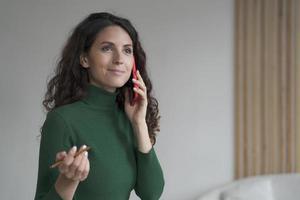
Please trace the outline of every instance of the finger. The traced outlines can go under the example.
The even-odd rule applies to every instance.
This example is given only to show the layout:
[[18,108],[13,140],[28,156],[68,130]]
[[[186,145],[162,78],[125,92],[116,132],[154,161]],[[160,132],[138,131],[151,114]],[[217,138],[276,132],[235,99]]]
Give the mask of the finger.
[[[64,160],[67,155],[68,154],[64,151],[62,152],[60,152],[56,154],[56,162],[59,161]],[[58,169],[60,172],[61,173],[65,172],[64,171],[64,167],[63,169],[62,164],[60,164],[59,166],[58,164]]]
[[[78,155],[77,156],[74,160],[71,166],[70,167],[70,171],[75,174],[75,173],[77,169],[80,165],[82,161],[82,160],[84,157],[84,152],[83,152]],[[82,150],[87,148],[86,144],[85,146],[84,144],[80,149],[81,152]]]
[[86,165],[88,161],[87,157],[88,153],[89,152],[84,152],[83,155],[83,157],[81,161],[80,165],[77,169],[75,173],[75,179],[77,180],[81,180],[83,176],[84,171],[86,167]]
[[139,70],[137,70],[137,76],[139,81],[141,81],[142,85],[145,86],[145,84]]
[[[75,158],[74,159],[71,165],[70,165],[68,173],[66,175],[67,177],[72,179],[74,180],[76,172],[81,164],[82,160],[84,156],[84,154],[82,153],[80,154]],[[84,145],[79,149],[81,150],[86,148],[86,145]]]
[[133,88],[134,92],[138,93],[139,95],[143,97],[144,100],[148,99],[146,97],[146,95],[145,93],[142,89],[138,88]]
[[145,93],[147,90],[147,89],[145,85],[144,86],[144,82],[143,84],[140,80],[132,79],[133,82],[139,86],[139,88],[141,88]]
[[68,153],[66,159],[65,157],[65,162],[64,163],[69,166],[70,165],[71,165],[74,159],[74,157],[77,151],[77,147],[75,146],[71,148]]
[[65,158],[67,154],[64,150],[63,152],[58,152],[56,155],[56,161],[57,161],[61,160]]
[[87,162],[84,170],[82,174],[81,181],[85,180],[88,176],[90,169],[90,163],[87,157]]
[[69,178],[75,180],[75,176],[76,172],[80,166],[83,158],[83,155],[81,154],[79,155],[75,158],[73,162],[70,166],[68,171],[66,175]]
[[87,160],[85,157],[87,156],[83,155],[82,158],[82,159],[74,174],[74,178],[72,179],[79,180],[80,180],[83,172],[84,171]]
[[62,173],[67,173],[69,169],[69,167],[72,163],[74,160],[74,156],[77,150],[77,147],[75,146],[71,148],[66,156],[63,161],[61,165],[60,163],[59,169],[61,172]]

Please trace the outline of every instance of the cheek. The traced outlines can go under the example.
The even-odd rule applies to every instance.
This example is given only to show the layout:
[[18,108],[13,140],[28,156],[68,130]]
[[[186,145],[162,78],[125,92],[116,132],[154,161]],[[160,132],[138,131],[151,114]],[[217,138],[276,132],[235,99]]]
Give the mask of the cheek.
[[92,57],[91,61],[95,67],[100,68],[106,68],[111,63],[112,59],[110,54],[104,54],[97,52],[98,53],[94,53]]
[[93,65],[91,67],[93,72],[95,72],[97,74],[101,75],[105,75],[106,73],[106,71],[109,65],[110,60],[102,57],[98,57],[98,59],[96,60],[94,60]]
[[128,70],[125,77],[125,78],[127,82],[130,78],[131,74],[131,70]]
[[129,66],[127,69],[127,74],[129,79],[130,77],[130,76],[132,73],[133,66]]
[[96,80],[104,80],[106,75],[106,73],[104,69],[99,67],[100,66],[92,66],[94,67],[90,67],[89,70],[89,76]]

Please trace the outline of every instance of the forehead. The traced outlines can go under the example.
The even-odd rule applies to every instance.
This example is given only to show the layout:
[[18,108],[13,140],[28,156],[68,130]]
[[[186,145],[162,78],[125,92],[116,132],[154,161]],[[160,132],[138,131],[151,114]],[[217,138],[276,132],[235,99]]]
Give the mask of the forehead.
[[123,45],[128,44],[132,44],[132,41],[129,35],[124,29],[119,26],[109,26],[105,28],[100,32],[97,35],[95,42],[99,44],[105,41],[107,42],[111,42],[117,44]]

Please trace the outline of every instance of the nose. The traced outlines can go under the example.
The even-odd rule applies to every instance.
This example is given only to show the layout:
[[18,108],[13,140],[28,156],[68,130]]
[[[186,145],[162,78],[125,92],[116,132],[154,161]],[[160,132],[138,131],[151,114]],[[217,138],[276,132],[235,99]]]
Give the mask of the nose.
[[116,50],[113,57],[113,63],[115,64],[119,64],[117,65],[122,64],[123,64],[123,60],[122,53],[120,51]]

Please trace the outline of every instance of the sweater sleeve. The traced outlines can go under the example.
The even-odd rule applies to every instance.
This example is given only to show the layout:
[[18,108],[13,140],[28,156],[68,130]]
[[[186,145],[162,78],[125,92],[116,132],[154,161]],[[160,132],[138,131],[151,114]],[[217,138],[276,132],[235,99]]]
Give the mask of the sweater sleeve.
[[64,120],[58,113],[54,111],[50,111],[47,115],[46,119],[42,127],[41,140],[39,151],[39,162],[37,183],[35,196],[35,200],[63,200],[58,194],[55,189],[54,185],[59,173],[57,169],[50,169],[49,166],[55,162],[56,154],[60,151],[66,151],[72,146],[71,131],[67,126]]
[[148,153],[144,153],[140,152],[137,148],[135,150],[137,162],[137,181],[134,189],[136,194],[143,200],[158,200],[160,197],[163,191],[164,185],[164,179],[162,170],[158,159],[155,152],[154,147],[152,147],[150,151]]

